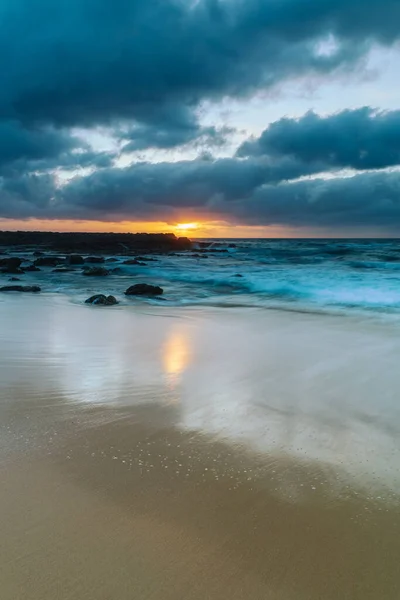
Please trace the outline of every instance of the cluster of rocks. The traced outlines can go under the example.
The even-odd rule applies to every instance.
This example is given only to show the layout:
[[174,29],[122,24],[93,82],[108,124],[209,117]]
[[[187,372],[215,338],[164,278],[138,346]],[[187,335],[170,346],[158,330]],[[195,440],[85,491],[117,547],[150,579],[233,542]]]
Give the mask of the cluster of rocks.
[[[212,258],[208,254],[227,252],[226,248],[214,242],[201,242],[195,246],[186,238],[178,238],[173,234],[98,234],[27,232],[0,232],[0,246],[14,247],[25,252],[33,252],[31,261],[13,256],[3,256],[0,260],[0,273],[14,275],[22,275],[48,269],[55,273],[61,274],[80,271],[84,277],[104,277],[114,274],[124,274],[124,266],[144,266],[151,261],[159,260],[146,254],[166,254],[178,257],[182,251],[189,251],[186,256],[198,259]],[[138,283],[126,288],[125,296],[160,297],[164,292],[160,286],[143,283]],[[17,284],[19,277],[10,277],[12,284],[0,287],[0,292],[31,292],[36,293],[41,291],[39,286]],[[119,303],[115,296],[104,294],[96,294],[85,301],[89,305],[112,306]],[[114,254],[122,258],[105,258],[104,254]],[[119,262],[115,269],[110,263]],[[234,243],[229,246],[235,248]],[[242,277],[239,273],[235,277]]]
[[[83,275],[103,277],[115,273],[124,273],[119,267],[112,269],[106,268],[105,263],[117,262],[118,259],[112,257],[107,259],[103,256],[91,256],[85,257],[75,254],[70,254],[65,256],[41,253],[43,252],[33,252],[34,260],[26,264],[28,259],[22,259],[18,257],[8,257],[0,259],[0,273],[6,274],[21,275],[27,272],[34,272],[39,271],[43,268],[52,268],[53,272],[61,274],[72,272],[81,266]],[[144,266],[151,261],[157,261],[157,258],[137,256],[133,258],[129,258],[121,263],[124,266]]]
[[2,273],[15,274],[23,274],[24,271],[21,269],[21,265],[22,261],[19,257],[10,257],[8,258],[4,258],[0,259],[0,270]]
[[[163,294],[163,288],[156,286],[148,284],[143,283],[141,284],[136,284],[131,286],[125,291],[125,295],[130,296],[159,296]],[[106,306],[110,306],[118,304],[118,300],[114,296],[110,295],[106,296],[105,294],[96,294],[87,299],[84,303],[88,304]]]
[[[124,274],[124,266],[145,266],[148,262],[159,260],[151,254],[180,255],[181,252],[194,250],[192,242],[186,237],[177,237],[173,234],[132,234],[92,233],[15,232],[14,232],[0,231],[0,248],[13,248],[19,251],[21,257],[3,255],[0,259],[0,274],[10,275],[9,284],[0,287],[0,292],[27,292],[36,293],[42,291],[38,285],[23,285],[19,276],[51,269],[52,273],[63,274],[80,271],[84,277],[104,277],[114,274]],[[138,283],[126,288],[125,296],[160,297],[164,292],[160,286],[143,283]],[[112,306],[119,303],[115,296],[104,294],[96,294],[85,301],[89,305]],[[30,261],[22,257],[22,253],[32,253]],[[123,258],[119,260],[115,258],[104,258],[108,253]],[[121,262],[114,268],[110,267],[112,262]]]
[[[80,255],[71,254],[66,256],[54,255],[45,255],[42,253],[34,252],[34,261],[27,265],[25,260],[18,257],[9,257],[0,259],[0,273],[6,274],[21,275],[27,272],[35,272],[39,271],[43,268],[52,268],[54,273],[62,274],[72,272],[79,267],[83,268],[82,275],[103,277],[115,273],[122,273],[121,269],[118,268],[110,270],[103,266],[106,261],[105,256],[89,256],[85,258]],[[128,265],[144,266],[147,264],[141,256],[141,261],[137,258],[128,259],[121,264]],[[109,263],[118,261],[114,258],[110,258],[106,260]],[[148,257],[148,261],[155,261],[156,259]]]
[[[85,259],[79,255],[70,255],[65,258],[56,255],[36,256],[40,253],[35,252],[36,257],[34,263],[22,268],[21,266],[24,261],[18,257],[9,257],[0,259],[0,271],[4,274],[23,274],[27,272],[41,271],[40,267],[54,267],[52,272],[63,273],[74,271],[76,267],[83,267],[82,275],[103,277],[109,275],[110,271],[103,266],[87,266],[86,262],[92,265],[97,264],[101,264],[105,262],[105,257],[91,256]],[[159,296],[163,294],[163,290],[161,287],[143,283],[131,285],[125,292],[126,296]],[[111,295],[97,294],[85,300],[87,304],[107,306],[118,304],[117,299]],[[40,287],[36,285],[20,285],[15,284],[0,286],[0,292],[26,292],[37,293],[41,291]],[[142,265],[144,263],[135,259],[125,261],[125,264]],[[19,281],[18,277],[12,277],[11,281]],[[112,271],[118,271],[118,268]]]
[[97,294],[92,296],[85,301],[86,304],[101,305],[109,306],[118,304],[118,303],[117,299],[113,296],[111,295],[107,296],[103,294]]

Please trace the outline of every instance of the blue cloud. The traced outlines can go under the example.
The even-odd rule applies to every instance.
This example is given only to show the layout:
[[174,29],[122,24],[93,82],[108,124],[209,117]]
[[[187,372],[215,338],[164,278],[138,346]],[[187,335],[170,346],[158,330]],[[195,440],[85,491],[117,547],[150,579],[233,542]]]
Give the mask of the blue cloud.
[[369,107],[353,110],[345,110],[336,114],[323,117],[311,112],[298,119],[284,118],[271,124],[258,138],[243,143],[238,151],[238,156],[267,156],[271,159],[282,159],[282,157],[289,157],[306,165],[317,164],[320,170],[347,168],[360,169],[379,169],[400,164],[400,111],[392,111],[384,112],[375,110]]
[[[183,0],[38,0],[3,0],[0,9],[0,69],[2,80],[0,95],[0,116],[24,121],[88,126],[123,119],[148,120],[156,117],[161,107],[175,105],[193,108],[206,99],[219,99],[223,97],[242,97],[294,76],[331,73],[340,67],[351,67],[376,43],[391,45],[400,38],[400,2],[394,0],[359,0],[201,0],[194,2]],[[319,45],[330,36],[334,41],[334,50],[329,54],[319,52]]]
[[[0,196],[0,212],[4,215],[4,192],[8,193],[7,216],[21,217],[38,216],[42,217],[105,220],[165,220],[170,222],[178,220],[184,211],[200,217],[258,225],[309,226],[333,228],[367,226],[385,228],[393,235],[400,233],[400,172],[367,172],[351,177],[331,179],[282,180],[279,170],[269,169],[258,159],[222,159],[213,161],[207,160],[186,161],[174,163],[139,163],[123,169],[104,169],[85,177],[75,178],[63,188],[54,188],[48,178],[25,178],[7,186]],[[289,169],[287,163],[280,168]]]

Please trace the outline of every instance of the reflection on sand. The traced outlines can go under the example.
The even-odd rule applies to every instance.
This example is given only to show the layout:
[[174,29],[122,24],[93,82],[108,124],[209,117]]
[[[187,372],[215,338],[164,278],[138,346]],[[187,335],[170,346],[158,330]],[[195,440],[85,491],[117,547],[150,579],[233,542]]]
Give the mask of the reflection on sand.
[[177,395],[170,401],[179,402],[178,391],[178,387],[181,382],[183,374],[189,365],[191,360],[191,344],[190,331],[186,324],[178,323],[174,323],[169,329],[167,333],[167,337],[162,349],[162,360],[168,387]]

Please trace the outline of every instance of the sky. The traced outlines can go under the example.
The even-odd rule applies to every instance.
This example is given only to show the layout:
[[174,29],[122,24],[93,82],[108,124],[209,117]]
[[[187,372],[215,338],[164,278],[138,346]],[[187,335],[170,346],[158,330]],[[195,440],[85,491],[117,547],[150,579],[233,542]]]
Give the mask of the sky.
[[400,0],[112,0],[1,0],[0,11],[0,229],[26,229],[94,231],[167,231],[195,237],[398,237],[400,231]]

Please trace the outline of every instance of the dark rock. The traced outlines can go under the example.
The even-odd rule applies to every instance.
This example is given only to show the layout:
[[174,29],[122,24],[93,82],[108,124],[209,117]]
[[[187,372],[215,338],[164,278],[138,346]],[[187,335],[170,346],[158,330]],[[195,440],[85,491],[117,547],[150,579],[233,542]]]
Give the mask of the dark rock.
[[39,267],[43,266],[44,267],[55,267],[62,263],[63,259],[58,256],[44,256],[36,259],[34,263],[35,266]]
[[20,258],[16,257],[8,257],[10,258],[6,258],[0,259],[0,267],[11,268],[16,268],[20,267],[22,261]]
[[85,268],[83,272],[83,275],[88,276],[107,276],[111,273],[108,270],[102,267],[91,267],[89,268]]
[[238,278],[242,278],[244,276],[240,274],[235,274],[234,277]]
[[80,266],[80,265],[84,265],[85,262],[82,256],[78,255],[70,255],[67,257],[67,261],[69,265]]
[[138,261],[153,262],[159,261],[158,260],[158,259],[151,257],[146,257],[138,256],[136,257]]
[[118,262],[118,259],[112,257],[107,259],[106,260],[105,262]]
[[85,262],[94,264],[95,263],[103,263],[105,262],[105,258],[102,256],[89,256],[84,259]]
[[18,281],[22,281],[18,278],[16,277],[12,277],[8,280],[11,281],[15,281],[13,282]]
[[24,267],[24,271],[29,272],[34,272],[41,271],[41,269],[37,267],[37,266],[33,264],[26,267]]
[[147,263],[140,262],[139,260],[135,259],[130,259],[125,261],[121,264],[126,265],[136,265],[143,266]]
[[20,268],[21,260],[22,259],[16,258],[12,258],[8,259],[2,259],[0,262],[0,270],[2,273],[9,274],[22,274],[25,272]]
[[228,248],[235,248],[238,246],[234,243],[230,243],[228,246]]
[[10,286],[6,286],[0,287],[0,292],[32,292],[36,293],[41,291],[41,288],[38,286],[30,286],[12,285],[8,285]]
[[39,251],[34,251],[33,254],[34,257],[41,257],[45,254],[43,252]]
[[122,270],[120,267],[116,267],[116,268],[111,269],[111,273],[116,275],[123,274],[124,274],[123,268]]
[[98,294],[89,298],[84,302],[88,304],[108,306],[118,304],[118,302],[115,297],[111,295],[107,296],[106,296],[102,294]]
[[163,294],[163,289],[160,287],[147,284],[136,284],[131,286],[126,290],[125,295],[138,295],[153,296],[157,296]]
[[21,263],[22,262],[20,258],[16,257],[9,257],[11,258],[6,258],[0,259],[0,269],[1,269],[3,273],[14,274],[22,274],[23,272],[20,267]]

